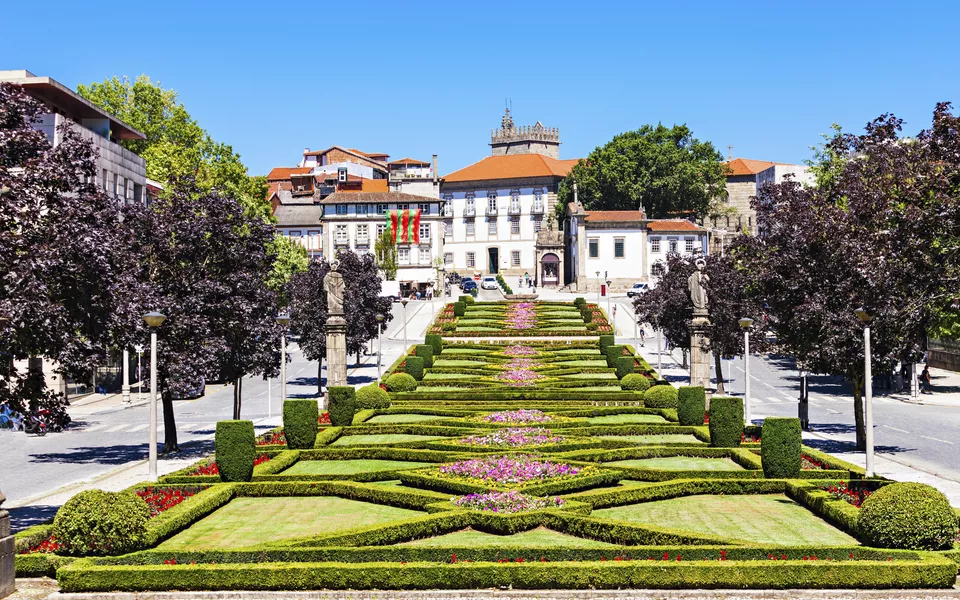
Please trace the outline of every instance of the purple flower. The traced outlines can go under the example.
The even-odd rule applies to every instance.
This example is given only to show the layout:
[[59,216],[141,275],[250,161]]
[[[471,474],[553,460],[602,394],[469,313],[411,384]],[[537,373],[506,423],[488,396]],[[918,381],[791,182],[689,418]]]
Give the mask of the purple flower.
[[498,430],[482,436],[468,436],[458,441],[463,444],[489,447],[493,446],[514,448],[526,446],[536,446],[562,442],[566,439],[561,436],[553,436],[550,430],[542,428],[507,428]]
[[490,456],[465,460],[439,466],[438,470],[441,477],[468,479],[473,479],[500,484],[518,484],[580,474],[584,469],[561,463],[552,462],[548,460],[539,460],[532,456]]
[[481,494],[470,494],[465,496],[452,498],[451,501],[458,507],[501,513],[513,513],[562,506],[566,500],[557,497],[551,498],[542,498],[526,496],[516,491],[506,492],[489,492]]

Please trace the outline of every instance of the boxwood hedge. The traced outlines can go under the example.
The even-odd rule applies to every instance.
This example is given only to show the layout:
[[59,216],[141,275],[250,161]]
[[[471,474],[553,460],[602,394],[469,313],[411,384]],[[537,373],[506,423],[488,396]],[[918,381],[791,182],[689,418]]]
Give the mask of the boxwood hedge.
[[702,425],[706,411],[706,398],[704,388],[699,386],[681,386],[678,390],[678,402],[677,413],[680,424],[689,426]]
[[710,400],[709,417],[709,426],[711,445],[715,447],[735,447],[740,446],[744,424],[743,400],[740,398],[724,396],[715,396]]
[[217,422],[215,434],[215,454],[220,480],[227,482],[250,481],[254,470],[255,452],[255,435],[253,422],[245,420],[227,420]]
[[327,392],[328,398],[328,413],[330,417],[331,425],[340,427],[352,425],[354,415],[357,410],[356,390],[350,386],[333,386],[328,388]]
[[644,405],[650,408],[677,408],[678,396],[677,389],[670,385],[654,385],[645,391],[643,395]]
[[764,420],[762,428],[761,445],[762,466],[765,476],[769,478],[796,478],[800,476],[802,457],[801,423],[798,418],[769,417]]
[[290,399],[283,402],[283,415],[284,429],[288,449],[308,449],[313,447],[318,429],[318,418],[319,414],[317,401],[313,399]]

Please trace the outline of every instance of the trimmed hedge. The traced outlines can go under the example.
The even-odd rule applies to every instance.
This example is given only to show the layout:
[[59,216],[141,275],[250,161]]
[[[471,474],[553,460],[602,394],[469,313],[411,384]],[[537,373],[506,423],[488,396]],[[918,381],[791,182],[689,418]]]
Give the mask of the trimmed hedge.
[[375,383],[371,383],[356,390],[356,402],[358,410],[373,409],[385,409],[390,407],[390,397],[388,393]]
[[313,448],[318,429],[318,418],[319,414],[317,401],[312,399],[293,399],[283,401],[283,416],[284,430],[288,449],[308,449]]
[[615,344],[615,336],[608,334],[606,335],[599,335],[599,347],[601,355],[606,355],[606,349],[610,346]]
[[618,359],[623,356],[623,350],[626,346],[619,344],[613,344],[606,347],[605,354],[608,367],[616,368]]
[[338,427],[349,426],[352,424],[354,415],[357,410],[356,392],[354,388],[349,386],[334,386],[328,388],[327,392],[328,398],[328,413],[330,417],[331,425]]
[[385,382],[388,391],[393,392],[411,392],[417,389],[417,381],[410,375],[406,373],[394,373],[387,378]]
[[419,381],[423,379],[425,361],[422,357],[414,355],[408,355],[405,360],[405,372],[413,377],[415,380]]
[[631,356],[622,356],[617,359],[616,368],[616,374],[618,379],[622,379],[627,376],[634,373],[634,358]]
[[593,318],[593,314],[591,309],[584,307],[581,310],[581,316],[584,322],[588,324],[592,322]]
[[250,481],[254,470],[255,452],[255,435],[253,422],[246,420],[224,420],[216,423],[215,440],[215,457],[221,481],[228,482]]
[[654,385],[645,391],[643,395],[644,405],[650,408],[677,408],[678,396],[677,389],[670,385]]
[[429,368],[433,366],[434,354],[434,347],[429,344],[415,345],[415,355],[423,359],[424,368]]
[[681,386],[678,390],[678,402],[677,411],[679,423],[686,426],[698,426],[703,424],[704,416],[706,413],[706,397],[704,388],[700,386]]
[[802,449],[801,426],[799,418],[768,417],[763,421],[761,440],[761,446],[762,466],[765,476],[769,478],[796,478],[800,476],[802,457]]
[[425,343],[431,345],[433,348],[433,352],[434,356],[438,356],[442,353],[443,345],[442,336],[435,334],[427,334],[425,337]]
[[62,547],[61,554],[77,556],[124,554],[144,547],[147,536],[147,524],[150,519],[151,511],[146,502],[131,491],[105,492],[101,490],[84,490],[73,496],[58,510],[53,526],[53,535]]
[[740,398],[724,396],[716,396],[711,399],[709,411],[709,429],[712,447],[736,447],[740,445],[744,426],[744,417],[743,400]]
[[461,300],[453,304],[454,314],[455,317],[463,317],[465,313],[466,307],[466,303]]
[[869,545],[886,548],[896,548],[916,550],[943,550],[951,548],[958,532],[956,516],[945,495],[930,485],[915,483],[892,483],[874,492],[862,503],[857,526],[863,541]]
[[637,373],[630,373],[621,379],[620,383],[620,387],[624,390],[636,391],[643,392],[650,388],[650,383],[649,378],[644,375]]

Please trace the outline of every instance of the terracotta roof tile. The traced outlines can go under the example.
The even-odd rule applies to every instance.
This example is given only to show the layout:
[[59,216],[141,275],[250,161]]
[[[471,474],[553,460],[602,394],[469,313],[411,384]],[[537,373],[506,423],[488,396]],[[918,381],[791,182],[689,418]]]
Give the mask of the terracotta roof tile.
[[622,210],[620,211],[587,211],[585,220],[589,223],[594,222],[622,222],[626,221],[633,222],[639,222],[644,220],[645,216],[643,212],[639,210]]
[[410,204],[434,202],[435,203],[440,202],[439,198],[421,196],[396,192],[371,192],[367,191],[357,192],[339,192],[339,191],[322,199],[319,203],[324,205],[333,204],[379,203],[406,203]]
[[430,163],[410,158],[403,158],[393,161],[389,162],[388,165],[409,166],[430,166]]
[[288,180],[291,175],[303,175],[308,174],[312,171],[312,167],[274,167],[267,176],[267,181]]
[[741,158],[737,158],[728,162],[727,165],[731,171],[727,176],[748,175],[754,175],[771,167],[780,164],[787,164],[785,163],[780,163],[750,159]]
[[695,224],[687,220],[652,220],[648,222],[648,229],[652,231],[666,232],[687,231],[703,231],[703,229]]
[[445,176],[444,181],[448,183],[461,182],[525,178],[530,177],[554,177],[561,178],[566,176],[579,159],[560,160],[537,154],[519,154],[517,155],[489,156],[478,162]]

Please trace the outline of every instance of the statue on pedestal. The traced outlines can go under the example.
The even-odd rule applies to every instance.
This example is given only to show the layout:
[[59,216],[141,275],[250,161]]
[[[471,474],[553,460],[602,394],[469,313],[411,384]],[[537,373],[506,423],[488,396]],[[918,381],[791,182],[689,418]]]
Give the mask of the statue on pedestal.
[[347,378],[346,333],[347,323],[344,317],[344,280],[342,275],[339,271],[339,261],[335,260],[331,263],[330,270],[325,276],[323,282],[323,288],[327,298],[328,316],[326,322],[327,387],[347,385]]
[[708,299],[705,285],[709,280],[709,276],[703,270],[706,264],[705,260],[701,258],[695,261],[696,269],[688,278],[688,287],[695,315],[699,313],[706,314],[708,309]]
[[691,337],[690,348],[690,386],[703,386],[709,399],[711,385],[710,368],[710,354],[705,348],[709,347],[709,339],[712,326],[709,320],[708,307],[708,298],[706,285],[710,278],[704,271],[706,263],[704,259],[700,258],[695,261],[696,269],[688,278],[688,287],[693,308],[692,320],[689,325]]
[[344,303],[344,285],[343,276],[338,272],[339,264],[339,260],[334,260],[331,264],[329,272],[325,275],[323,285],[327,298],[328,313],[342,315]]

